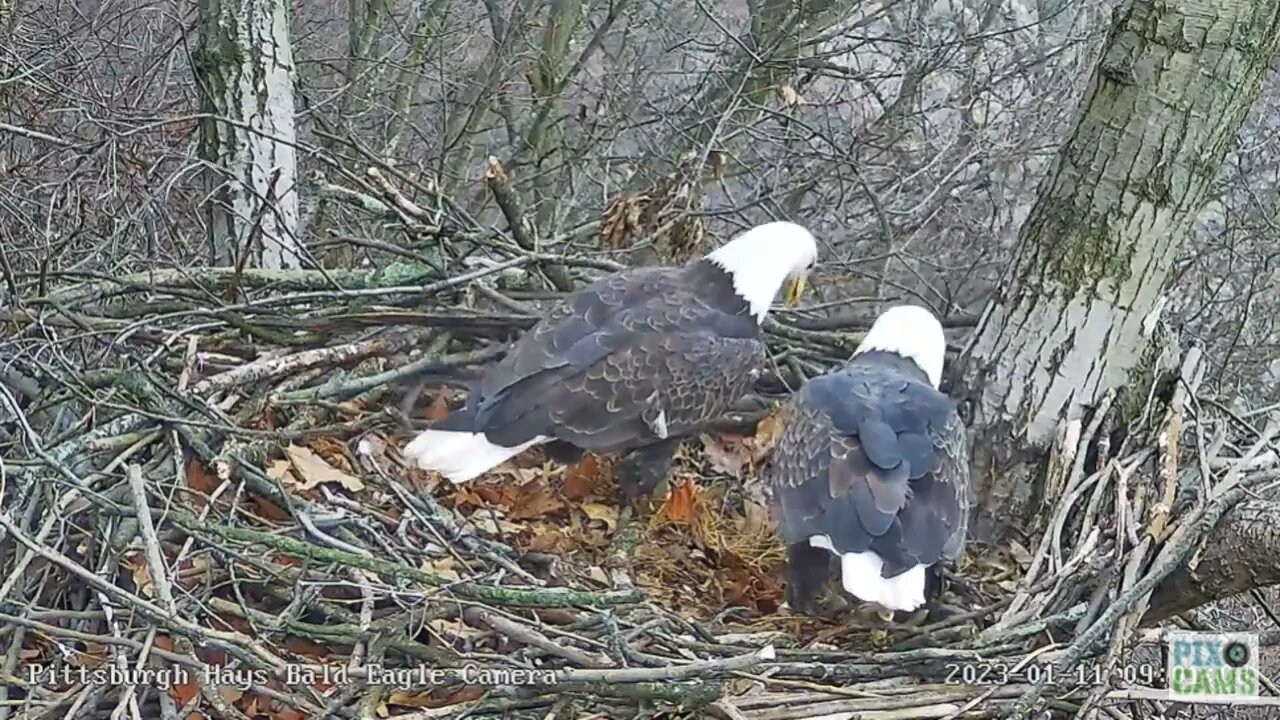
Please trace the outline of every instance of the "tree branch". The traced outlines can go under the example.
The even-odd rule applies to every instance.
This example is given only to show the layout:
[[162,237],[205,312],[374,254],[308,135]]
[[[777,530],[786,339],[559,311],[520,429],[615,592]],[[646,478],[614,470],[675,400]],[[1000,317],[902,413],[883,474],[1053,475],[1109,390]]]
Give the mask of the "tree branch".
[[1252,589],[1280,584],[1280,564],[1275,561],[1280,555],[1280,502],[1265,500],[1247,500],[1228,512],[1203,549],[1198,563],[1180,568],[1158,586],[1151,599],[1151,606],[1143,621],[1143,625],[1149,625],[1216,600],[1234,596]]

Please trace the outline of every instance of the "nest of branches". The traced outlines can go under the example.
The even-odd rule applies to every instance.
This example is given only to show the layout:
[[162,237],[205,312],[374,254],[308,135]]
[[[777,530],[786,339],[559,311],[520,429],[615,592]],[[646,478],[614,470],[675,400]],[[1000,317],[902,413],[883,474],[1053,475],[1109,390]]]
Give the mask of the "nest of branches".
[[[1190,355],[1171,399],[1154,401],[1118,448],[1099,444],[1109,402],[1084,424],[1067,423],[1048,465],[1048,495],[1037,534],[997,549],[977,544],[951,576],[944,615],[896,624],[793,616],[782,608],[782,554],[748,481],[775,434],[766,397],[684,449],[670,486],[632,517],[620,507],[605,457],[557,468],[532,452],[474,484],[457,487],[402,464],[398,449],[416,424],[445,411],[468,374],[503,351],[503,339],[531,324],[537,311],[499,291],[489,280],[549,261],[572,271],[574,260],[509,249],[510,257],[447,281],[384,271],[175,271],[71,283],[4,311],[0,372],[0,635],[1,717],[266,718],[345,717],[627,717],[647,713],[769,720],[806,717],[929,718],[1023,715],[1083,716],[1118,702],[1147,702],[1164,669],[1136,665],[1133,642],[1158,638],[1140,627],[1177,571],[1196,561],[1219,518],[1245,495],[1277,477],[1264,456],[1274,427],[1257,433],[1196,399],[1198,356]],[[849,329],[808,329],[783,317],[770,325],[786,367],[802,371],[841,361],[858,339]],[[430,388],[404,410],[406,387]],[[499,295],[498,311],[469,309]]]

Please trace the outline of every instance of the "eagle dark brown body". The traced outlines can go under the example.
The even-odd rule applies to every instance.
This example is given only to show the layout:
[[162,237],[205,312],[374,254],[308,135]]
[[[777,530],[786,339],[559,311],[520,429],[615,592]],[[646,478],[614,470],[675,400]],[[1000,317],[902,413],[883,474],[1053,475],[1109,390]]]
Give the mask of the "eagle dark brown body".
[[964,426],[952,400],[935,388],[926,372],[913,360],[893,352],[872,349],[858,352],[845,367],[809,381],[791,400],[789,420],[762,475],[782,540],[788,547],[788,602],[793,608],[811,613],[828,580],[831,561],[838,558],[843,587],[851,594],[891,610],[913,610],[923,604],[928,571],[938,572],[941,562],[958,559],[964,548],[969,509],[969,453]]
[[[724,413],[749,391],[765,365],[766,351],[760,325],[772,299],[787,278],[807,271],[816,259],[816,248],[808,231],[789,223],[776,223],[751,230],[719,251],[682,267],[643,268],[617,273],[584,287],[556,306],[473,385],[466,405],[414,439],[404,452],[422,467],[439,471],[455,482],[464,482],[533,445],[545,445],[550,455],[563,462],[583,452],[631,454],[620,466],[620,479],[629,491],[646,491],[667,472],[681,440]],[[780,256],[771,261],[767,249]]]

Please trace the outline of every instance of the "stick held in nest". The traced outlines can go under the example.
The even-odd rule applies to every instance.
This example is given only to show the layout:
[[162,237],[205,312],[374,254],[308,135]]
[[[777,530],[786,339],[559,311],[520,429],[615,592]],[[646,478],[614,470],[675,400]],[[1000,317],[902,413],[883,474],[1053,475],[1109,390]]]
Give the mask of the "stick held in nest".
[[[559,456],[569,447],[596,453],[631,452],[685,437],[717,417],[747,392],[765,365],[765,344],[760,327],[780,289],[794,305],[817,258],[816,240],[805,228],[786,221],[757,226],[704,257],[685,266],[631,269],[597,280],[559,303],[472,386],[467,404],[416,437],[403,450],[407,459],[422,469],[437,471],[456,484],[471,480],[531,447],[553,443]],[[671,461],[664,448],[637,465],[635,483],[642,484],[653,471],[664,474]]]
[[[790,418],[762,475],[783,540],[790,546],[788,602],[799,611],[812,606],[826,578],[831,554],[839,556],[843,589],[858,598],[890,610],[913,611],[926,603],[926,587],[936,593],[937,583],[928,582],[928,570],[941,561],[957,559],[963,551],[970,503],[968,446],[963,424],[953,401],[938,389],[946,344],[941,326],[931,312],[916,306],[899,306],[882,313],[847,365],[809,382],[793,397]],[[820,558],[809,547],[829,551]]]

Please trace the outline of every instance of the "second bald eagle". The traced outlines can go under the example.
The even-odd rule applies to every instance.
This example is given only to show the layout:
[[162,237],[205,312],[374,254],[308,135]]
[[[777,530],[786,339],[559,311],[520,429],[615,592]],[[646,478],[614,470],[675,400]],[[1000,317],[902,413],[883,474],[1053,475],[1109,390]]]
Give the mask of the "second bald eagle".
[[630,452],[617,471],[620,484],[631,494],[648,491],[667,471],[682,439],[717,417],[748,392],[765,365],[765,341],[760,327],[780,289],[794,305],[817,258],[816,241],[805,228],[785,221],[755,227],[701,259],[680,267],[641,268],[610,275],[577,291],[557,305],[474,384],[466,405],[420,434],[406,446],[403,454],[420,468],[437,471],[456,483],[468,481],[531,447],[544,444],[556,459],[567,460],[582,452]]
[[958,559],[964,548],[969,506],[969,454],[965,429],[953,401],[938,389],[944,364],[945,338],[940,323],[926,308],[901,305],[882,313],[845,367],[807,382],[792,398],[787,424],[761,477],[788,553],[788,603],[796,610],[812,613],[827,581],[832,554],[838,558],[843,589],[857,598],[893,611],[913,611],[925,604],[926,572],[938,573],[940,561]]

